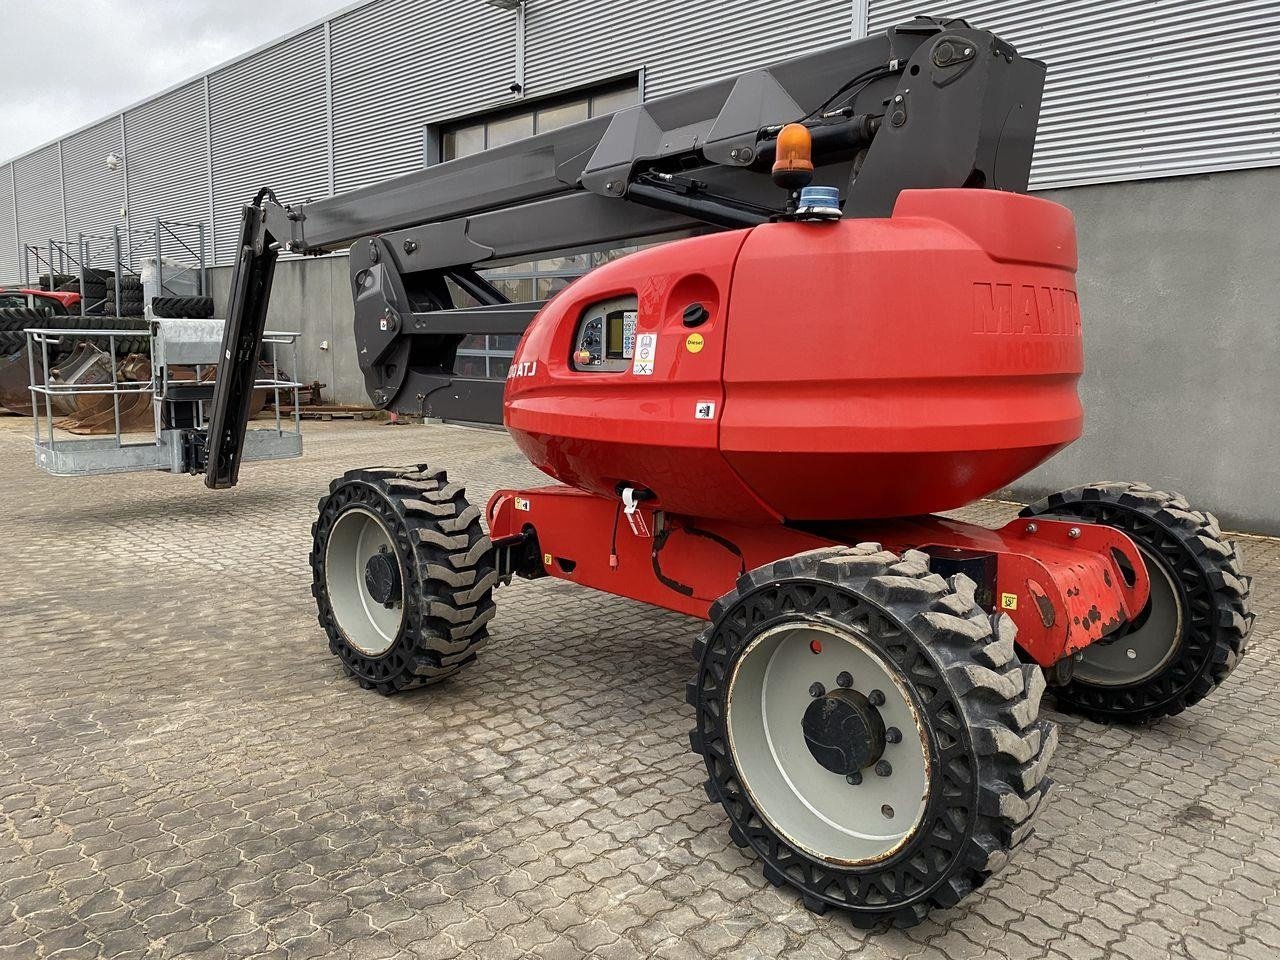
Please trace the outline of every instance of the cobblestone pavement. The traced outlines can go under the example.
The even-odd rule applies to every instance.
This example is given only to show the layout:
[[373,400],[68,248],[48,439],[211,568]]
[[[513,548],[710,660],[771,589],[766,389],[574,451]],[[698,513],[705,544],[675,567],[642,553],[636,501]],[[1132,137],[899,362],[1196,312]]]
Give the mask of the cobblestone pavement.
[[[354,466],[427,460],[447,466],[480,503],[495,486],[538,479],[499,431],[335,423],[309,427],[303,461],[246,466],[239,489],[214,494],[192,478],[153,474],[55,481],[32,466],[26,420],[0,418],[0,486],[4,500],[0,634],[6,664],[0,706],[0,958],[251,957],[809,957],[1208,958],[1280,956],[1280,663],[1277,658],[1280,542],[1246,537],[1259,623],[1248,658],[1212,702],[1146,730],[1110,729],[1065,717],[1054,773],[1060,787],[1034,838],[1008,869],[962,906],[911,930],[862,934],[839,916],[815,917],[762,880],[756,864],[729,842],[722,811],[705,803],[699,759],[686,750],[690,712],[682,697],[695,621],[554,582],[518,583],[501,591],[493,639],[476,666],[439,688],[387,700],[344,679],[314,619],[306,558],[314,504],[332,476]],[[1012,508],[985,503],[968,515],[996,521]]]

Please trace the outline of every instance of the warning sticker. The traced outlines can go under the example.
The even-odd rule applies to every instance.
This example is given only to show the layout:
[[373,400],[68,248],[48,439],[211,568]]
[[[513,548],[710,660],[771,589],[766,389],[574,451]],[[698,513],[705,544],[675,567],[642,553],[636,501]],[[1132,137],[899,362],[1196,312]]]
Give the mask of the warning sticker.
[[702,350],[705,344],[703,336],[697,333],[692,333],[686,338],[685,345],[688,352],[696,354]]
[[1018,610],[1018,598],[1016,594],[1010,593],[1002,593],[1000,607],[1005,610]]
[[515,509],[518,511],[530,511],[530,503],[528,499],[519,497],[516,497],[514,503]]
[[696,403],[695,410],[695,419],[706,420],[714,419],[715,413],[715,403],[710,401],[701,401]]
[[653,333],[644,333],[636,336],[635,351],[632,370],[633,375],[649,376],[653,374],[656,354],[656,347],[657,335]]

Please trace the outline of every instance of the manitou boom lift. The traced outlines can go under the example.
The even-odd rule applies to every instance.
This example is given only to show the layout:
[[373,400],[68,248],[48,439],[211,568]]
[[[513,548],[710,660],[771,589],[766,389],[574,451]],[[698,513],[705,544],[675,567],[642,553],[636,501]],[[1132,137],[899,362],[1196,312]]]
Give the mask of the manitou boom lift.
[[[964,21],[921,18],[861,39],[313,204],[283,205],[267,190],[246,208],[219,377],[209,426],[207,485],[236,483],[249,396],[278,252],[319,253],[349,245],[356,349],[373,403],[400,413],[503,422],[529,460],[560,483],[494,494],[483,516],[437,467],[355,469],[332,483],[313,530],[313,591],[332,650],[361,685],[387,694],[447,678],[474,660],[494,613],[493,588],[513,577],[555,577],[707,619],[687,696],[697,718],[689,742],[707,766],[707,797],[725,807],[733,840],[758,855],[770,880],[796,888],[810,909],[843,908],[860,924],[915,922],[973,891],[1025,840],[1046,793],[1057,728],[1037,714],[1047,681],[1061,706],[1101,721],[1142,721],[1178,712],[1203,698],[1236,666],[1250,629],[1249,582],[1212,516],[1140,484],[1099,484],[1055,494],[995,531],[934,515],[999,490],[1080,436],[1082,355],[1074,225],[1067,209],[1025,194],[1046,67]],[[603,265],[545,303],[510,303],[476,271],[482,267],[671,233],[693,234]],[[455,375],[456,348],[465,335],[523,333],[506,385]]]

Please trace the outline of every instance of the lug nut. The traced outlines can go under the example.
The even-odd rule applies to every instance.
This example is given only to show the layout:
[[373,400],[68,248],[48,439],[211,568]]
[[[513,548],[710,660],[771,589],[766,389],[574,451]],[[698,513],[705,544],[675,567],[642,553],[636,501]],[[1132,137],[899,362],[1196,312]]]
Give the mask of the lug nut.
[[846,779],[847,783],[851,785],[860,785],[862,782],[862,774],[858,772],[847,774]]
[[843,688],[851,688],[853,681],[851,674],[847,671],[843,671],[837,675],[837,685]]
[[1080,537],[1081,531],[1079,527],[1071,527],[1068,532],[1068,536],[1073,539],[1076,539]]
[[891,765],[888,761],[881,759],[875,766],[875,771],[878,776],[887,777],[892,774],[892,769]]
[[885,739],[887,743],[894,744],[901,742],[903,736],[897,727],[888,727],[885,732]]
[[1036,533],[1038,529],[1038,525],[1035,523],[1028,523],[1025,529],[1026,533],[1031,534]]
[[825,687],[819,682],[814,682],[809,689],[810,696],[815,698],[823,696],[825,693]]
[[876,707],[882,706],[886,701],[885,695],[879,689],[873,689],[870,693],[867,698],[870,705]]
[[882,815],[888,819],[892,819],[895,814],[893,807],[887,804],[884,804],[881,809]]

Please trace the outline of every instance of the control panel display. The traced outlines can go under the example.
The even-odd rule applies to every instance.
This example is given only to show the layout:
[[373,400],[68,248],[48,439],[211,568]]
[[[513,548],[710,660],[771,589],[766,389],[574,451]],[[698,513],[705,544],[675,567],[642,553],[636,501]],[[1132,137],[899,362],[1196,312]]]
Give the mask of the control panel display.
[[589,372],[620,372],[629,369],[633,359],[636,333],[637,297],[630,296],[617,298],[591,305],[582,313],[575,338],[571,364],[574,370]]

